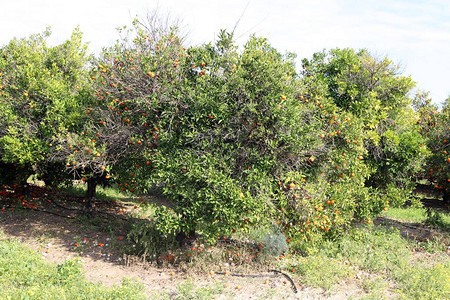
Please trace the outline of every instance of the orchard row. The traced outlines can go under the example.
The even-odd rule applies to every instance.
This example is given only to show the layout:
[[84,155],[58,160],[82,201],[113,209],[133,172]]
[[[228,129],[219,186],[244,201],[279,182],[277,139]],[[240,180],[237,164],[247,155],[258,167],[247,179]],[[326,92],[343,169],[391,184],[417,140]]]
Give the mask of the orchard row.
[[60,45],[47,46],[48,32],[12,41],[0,49],[0,166],[3,184],[21,183],[34,173],[51,187],[70,182],[74,179],[85,181],[88,187],[86,204],[90,205],[97,185],[115,181],[123,191],[143,193],[158,186],[161,193],[173,202],[172,208],[159,207],[154,222],[155,229],[167,236],[192,235],[199,231],[205,238],[213,240],[240,227],[245,228],[254,224],[272,223],[282,231],[293,246],[304,250],[320,239],[337,235],[353,220],[369,221],[390,205],[400,205],[414,197],[412,192],[418,179],[427,179],[448,199],[450,157],[448,153],[449,127],[449,100],[440,111],[423,93],[410,96],[415,82],[398,72],[398,67],[386,58],[377,59],[365,50],[337,49],[316,53],[296,68],[293,54],[282,55],[263,38],[251,37],[242,50],[234,45],[232,34],[222,31],[215,43],[186,47],[175,28],[147,30],[137,21],[116,44],[95,57],[89,54],[79,31],[75,30],[70,39]]

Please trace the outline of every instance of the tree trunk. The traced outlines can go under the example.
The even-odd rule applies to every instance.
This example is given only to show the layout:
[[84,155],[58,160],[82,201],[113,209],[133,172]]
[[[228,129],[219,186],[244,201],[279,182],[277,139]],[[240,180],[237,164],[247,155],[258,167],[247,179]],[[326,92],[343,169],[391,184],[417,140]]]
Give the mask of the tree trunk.
[[450,194],[448,190],[445,190],[443,196],[443,200],[444,204],[448,204],[446,205],[450,204]]
[[89,178],[87,181],[86,201],[85,203],[86,205],[86,210],[89,212],[91,212],[95,205],[95,198],[96,192],[97,182],[98,181],[93,178]]
[[193,230],[187,234],[185,232],[181,231],[177,234],[175,240],[179,243],[180,247],[191,246],[193,242],[197,237],[197,235],[195,231]]

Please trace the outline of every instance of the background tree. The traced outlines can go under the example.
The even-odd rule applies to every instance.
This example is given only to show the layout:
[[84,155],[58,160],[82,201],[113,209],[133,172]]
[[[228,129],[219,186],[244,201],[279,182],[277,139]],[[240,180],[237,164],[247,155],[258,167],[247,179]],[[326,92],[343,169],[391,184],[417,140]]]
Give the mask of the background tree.
[[419,112],[420,116],[417,121],[418,131],[423,135],[427,142],[423,146],[428,148],[431,152],[426,164],[421,173],[420,178],[424,178],[440,193],[442,193],[444,202],[448,204],[449,200],[450,176],[450,157],[449,153],[450,129],[450,111],[449,106],[450,102],[450,98],[446,98],[440,110],[435,104],[434,106],[426,93],[421,93],[416,96],[415,103],[415,109]]
[[[124,27],[120,31],[122,38],[113,46],[105,49],[92,63],[90,74],[90,84],[92,88],[89,105],[85,105],[83,117],[79,123],[83,124],[81,130],[62,132],[55,140],[56,153],[57,160],[64,160],[67,170],[87,182],[87,207],[92,206],[97,184],[113,179],[125,190],[132,192],[146,190],[147,183],[138,187],[136,177],[141,176],[147,179],[152,166],[151,162],[152,154],[158,146],[159,134],[158,122],[162,115],[171,113],[172,102],[178,99],[171,96],[179,94],[177,86],[182,79],[182,75],[177,66],[184,51],[179,37],[175,35],[176,29],[163,26],[147,30],[136,20],[131,28]],[[156,26],[153,22],[157,15],[149,15],[149,24]]]
[[364,131],[362,139],[369,154],[365,157],[365,163],[372,169],[371,174],[366,181],[366,186],[377,188],[391,195],[399,194],[393,199],[396,205],[402,204],[410,193],[413,187],[410,179],[421,167],[427,154],[426,148],[421,146],[425,142],[423,138],[414,128],[417,117],[417,113],[411,108],[411,100],[408,95],[414,84],[409,77],[400,76],[397,66],[387,59],[377,59],[364,50],[357,52],[351,49],[335,49],[327,53],[323,52],[315,54],[311,60],[303,60],[303,73],[307,82],[314,86],[320,86],[336,105],[340,107],[362,122]]
[[[78,119],[86,100],[83,88],[87,74],[85,68],[87,60],[86,47],[82,42],[82,34],[76,29],[69,40],[60,45],[52,47],[46,44],[46,40],[50,35],[49,29],[41,34],[34,35],[26,39],[15,39],[0,49],[0,93],[0,157],[3,162],[3,166],[15,166],[28,171],[23,175],[29,175],[33,169],[50,184],[49,179],[55,175],[49,176],[49,170],[53,170],[61,176],[62,171],[61,166],[51,160],[51,144],[53,137],[61,131],[68,129],[74,130],[80,126]],[[28,176],[19,177],[13,176],[16,181],[25,181]],[[53,168],[47,168],[53,164]]]

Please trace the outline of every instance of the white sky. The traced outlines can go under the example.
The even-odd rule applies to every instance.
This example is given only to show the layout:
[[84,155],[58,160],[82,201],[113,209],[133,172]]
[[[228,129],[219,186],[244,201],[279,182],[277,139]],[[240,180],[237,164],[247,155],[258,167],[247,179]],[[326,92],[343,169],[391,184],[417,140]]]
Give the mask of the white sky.
[[239,18],[243,15],[240,23],[236,30],[239,44],[245,43],[249,34],[255,33],[260,36],[267,37],[273,46],[282,52],[288,51],[297,53],[299,59],[311,57],[314,52],[339,47],[366,48],[374,54],[387,57],[401,65],[404,75],[411,75],[413,80],[417,82],[419,89],[429,91],[435,103],[441,102],[450,95],[450,0],[232,0],[78,0],[74,1],[60,0],[0,0],[0,45],[4,45],[14,37],[26,37],[34,33],[42,32],[47,26],[51,26],[53,34],[51,41],[58,43],[68,39],[73,29],[79,25],[86,41],[90,41],[90,50],[98,52],[101,47],[111,45],[119,36],[114,28],[130,24],[132,19],[137,16],[143,17],[158,6],[160,11],[181,19],[189,34],[189,41],[193,44],[212,41],[221,28],[232,29]]

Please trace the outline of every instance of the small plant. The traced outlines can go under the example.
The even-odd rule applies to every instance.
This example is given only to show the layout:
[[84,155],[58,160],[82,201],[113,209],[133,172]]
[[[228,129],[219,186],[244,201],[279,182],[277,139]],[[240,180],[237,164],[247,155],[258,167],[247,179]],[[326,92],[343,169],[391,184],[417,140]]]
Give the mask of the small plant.
[[389,283],[385,280],[382,278],[377,276],[376,278],[367,278],[361,281],[360,285],[366,293],[371,294],[374,298],[375,296],[376,295],[380,295],[379,299],[382,299],[382,294],[388,289]]
[[62,283],[68,283],[72,281],[77,280],[81,277],[81,266],[77,260],[67,260],[63,262],[63,263],[56,266],[58,275],[59,275],[59,279],[58,280]]
[[447,231],[449,231],[450,229],[450,217],[444,215],[443,213],[436,209],[431,208],[427,208],[426,212],[427,216],[425,223],[433,227]]
[[151,261],[158,261],[168,250],[176,248],[176,244],[175,235],[166,235],[156,228],[153,222],[145,220],[137,220],[132,223],[132,227],[128,235],[128,239],[133,242],[133,246],[132,253],[147,258]]
[[262,242],[264,246],[264,252],[268,254],[269,255],[275,256],[279,256],[288,250],[288,244],[286,241],[286,236],[282,234],[279,230],[276,229],[269,233],[268,233],[262,238]]

